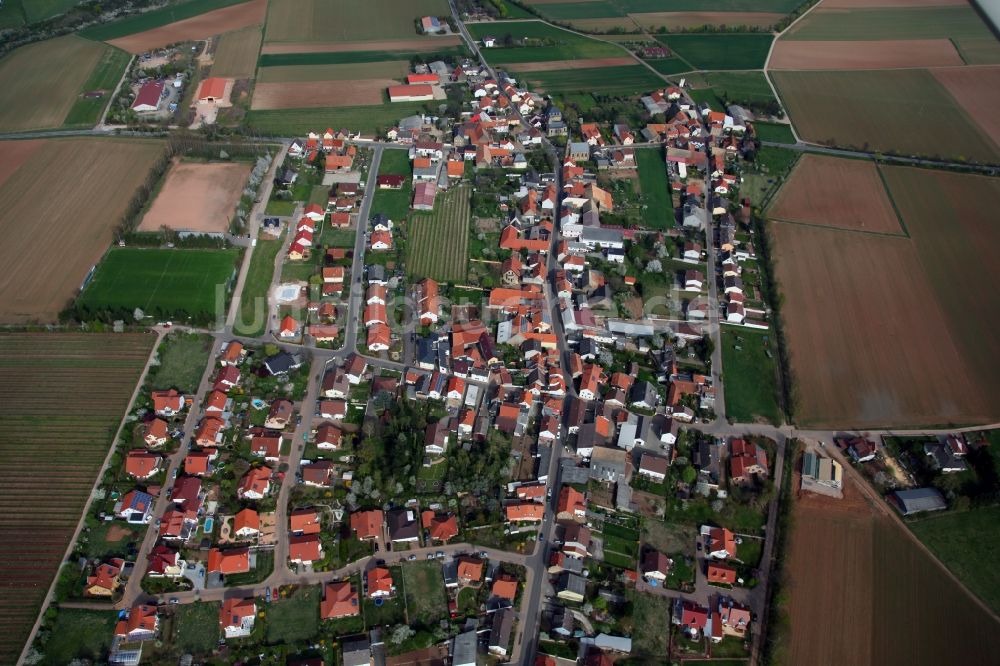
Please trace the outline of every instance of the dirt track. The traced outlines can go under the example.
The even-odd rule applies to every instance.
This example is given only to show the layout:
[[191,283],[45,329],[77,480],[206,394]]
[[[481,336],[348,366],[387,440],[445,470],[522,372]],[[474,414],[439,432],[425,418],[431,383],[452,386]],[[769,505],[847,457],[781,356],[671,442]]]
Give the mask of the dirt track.
[[267,4],[267,0],[251,0],[245,3],[231,6],[216,10],[153,29],[109,41],[109,43],[131,53],[137,54],[173,43],[181,41],[206,39],[211,36],[263,23]]
[[1000,66],[951,68],[943,69],[932,69],[931,72],[956,100],[960,105],[995,143],[1000,147],[1000,71]]
[[175,161],[168,172],[164,185],[138,227],[139,231],[157,231],[162,227],[203,232],[216,232],[227,231],[241,193],[250,171],[250,165],[245,163],[182,163]]
[[367,51],[375,50],[400,51],[433,51],[442,47],[453,46],[461,43],[461,38],[457,36],[442,36],[430,38],[355,42],[311,42],[277,43],[265,44],[262,48],[261,54],[298,53]]
[[255,88],[251,108],[255,110],[335,107],[348,106],[379,105],[383,104],[383,94],[388,87],[399,83],[390,79],[376,79],[374,80],[353,80],[280,83],[259,83]]
[[538,62],[510,64],[506,66],[507,69],[520,72],[532,72],[609,67],[633,65],[637,62],[632,57],[613,57],[611,58],[603,58]]
[[787,70],[867,70],[945,66],[962,66],[964,62],[950,40],[944,39],[920,40],[838,41],[812,41],[780,40],[775,43],[768,69]]
[[783,187],[768,212],[769,217],[792,222],[799,222],[839,228],[903,235],[904,234],[874,163],[857,160],[849,160],[817,155],[803,155]]

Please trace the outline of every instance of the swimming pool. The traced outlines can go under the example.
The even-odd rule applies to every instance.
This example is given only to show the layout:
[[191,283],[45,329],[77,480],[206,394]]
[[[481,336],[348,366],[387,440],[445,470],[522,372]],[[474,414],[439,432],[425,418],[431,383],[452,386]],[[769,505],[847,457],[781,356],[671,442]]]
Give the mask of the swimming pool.
[[209,534],[213,532],[214,524],[214,517],[209,517],[205,519],[203,530],[204,534]]
[[251,405],[253,409],[257,410],[262,409],[266,406],[266,402],[264,400],[256,398],[251,399]]
[[301,287],[297,284],[283,284],[278,286],[276,293],[276,300],[280,303],[287,303],[295,301],[299,298],[301,291]]

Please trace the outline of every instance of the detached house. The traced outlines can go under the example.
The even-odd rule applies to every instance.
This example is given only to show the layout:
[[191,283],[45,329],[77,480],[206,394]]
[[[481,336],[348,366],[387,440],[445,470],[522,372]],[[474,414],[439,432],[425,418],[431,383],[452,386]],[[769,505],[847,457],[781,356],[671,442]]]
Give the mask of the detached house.
[[253,599],[243,599],[231,598],[224,601],[220,610],[219,622],[225,638],[237,638],[249,636],[253,632],[256,615],[256,607]]

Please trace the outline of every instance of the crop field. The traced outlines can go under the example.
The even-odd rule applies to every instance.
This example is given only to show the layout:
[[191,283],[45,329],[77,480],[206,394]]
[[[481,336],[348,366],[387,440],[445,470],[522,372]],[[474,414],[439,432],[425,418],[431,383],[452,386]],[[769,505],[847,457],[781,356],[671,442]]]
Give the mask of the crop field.
[[587,69],[595,70],[600,68],[628,66],[635,65],[637,60],[628,56],[609,58],[595,58],[555,61],[516,63],[509,66],[510,70],[518,73],[543,72],[554,70]]
[[767,212],[770,218],[784,221],[903,236],[903,230],[875,164],[867,161],[842,159],[806,153],[799,161]]
[[[117,60],[109,55],[109,47],[70,35],[20,47],[0,60],[0,87],[4,92],[4,103],[0,105],[0,131],[8,132],[61,127],[72,112],[75,117],[83,114],[73,107],[83,101],[78,97],[90,87],[84,88],[96,76],[103,82]],[[108,100],[108,96],[89,103],[102,108]],[[123,63],[114,78],[115,84],[125,67]]]
[[78,3],[78,0],[6,0],[0,7],[0,29],[15,28],[22,25],[35,23],[64,13]]
[[592,0],[583,2],[567,2],[545,3],[537,8],[548,18],[559,21],[576,23],[578,19],[597,19],[613,17],[625,17],[625,12],[608,0]]
[[423,112],[425,108],[425,102],[407,102],[374,106],[347,106],[332,108],[306,108],[250,111],[247,115],[247,123],[260,133],[273,136],[294,136],[303,134],[320,126],[333,126],[347,128],[361,132],[367,137],[382,132],[396,124],[403,117]]
[[645,207],[642,212],[643,224],[644,228],[664,230],[670,227],[674,220],[671,196],[669,191],[663,151],[658,148],[645,148],[636,150],[636,160],[643,203]]
[[262,37],[262,30],[260,26],[252,26],[243,29],[229,32],[221,36],[213,58],[211,73],[212,77],[235,78],[252,78],[254,74]]
[[536,71],[525,73],[522,77],[532,89],[541,90],[550,94],[583,90],[598,94],[639,94],[662,86],[663,81],[643,66],[637,64],[623,66],[586,69],[559,69],[548,71]]
[[466,279],[468,257],[468,237],[471,217],[470,190],[469,186],[460,186],[438,195],[433,214],[412,213],[410,218],[408,236],[407,270],[414,280],[425,277],[447,282],[456,282]]
[[670,48],[679,56],[698,69],[721,70],[758,69],[763,68],[773,37],[768,33],[724,33],[722,34],[691,34],[662,36],[657,39]]
[[537,21],[522,21],[497,24],[485,23],[468,25],[469,32],[476,39],[480,40],[486,36],[495,36],[501,45],[508,35],[517,44],[527,39],[526,45],[505,47],[499,46],[489,49],[484,49],[484,54],[491,63],[501,64],[568,60],[592,58],[619,57],[626,55],[625,51],[617,46],[596,40]]
[[0,333],[0,467],[20,472],[8,475],[0,489],[0,533],[5,535],[0,554],[0,586],[4,591],[4,602],[0,607],[0,662],[13,664],[38,614],[40,605],[69,545],[69,541],[90,495],[90,491],[154,343],[156,336],[143,334]]
[[[409,59],[413,56],[413,52],[394,50],[375,50],[339,51],[263,53],[257,62],[261,68],[303,66],[338,65],[348,65],[364,63],[378,63],[388,61],[401,61],[409,65]],[[444,57],[462,54],[462,48],[457,46],[444,46],[422,57],[433,59],[438,56]]]
[[956,45],[966,63],[972,65],[1000,64],[1000,41],[992,37],[986,38],[968,38],[955,40]]
[[[90,27],[80,31],[80,35],[86,38],[99,41],[107,41],[148,31],[192,18],[210,12],[245,3],[247,0],[190,0],[177,4],[169,5],[160,9],[146,12],[120,20]],[[241,7],[245,11],[251,7]]]
[[140,223],[138,230],[154,232],[165,226],[172,229],[199,232],[226,232],[251,170],[250,164],[245,162],[205,163],[176,160],[167,172],[164,184]]
[[[766,104],[775,100],[774,94],[763,73],[758,71],[746,72],[711,72],[704,74],[706,83],[711,87],[711,92],[714,99],[707,100],[712,107],[716,108],[716,101],[720,109],[729,104]],[[691,90],[693,94],[698,93],[704,95],[704,91]]]
[[[398,59],[400,55],[410,57],[413,53],[440,52],[447,53],[454,49],[456,53],[463,48],[463,40],[457,35],[440,35],[436,36],[416,36],[400,39],[357,41],[284,42],[266,43],[261,48],[262,55],[277,55],[333,53],[354,54],[347,57],[358,57],[365,52],[394,52],[396,57],[374,59]],[[335,62],[354,62],[352,60]]]
[[870,70],[914,67],[959,66],[964,64],[963,58],[949,39],[924,39],[922,40],[842,41],[814,41],[780,40],[776,43],[768,65],[769,70]]
[[[806,140],[824,144],[896,152],[909,155],[922,155],[996,162],[1000,153],[997,147],[938,81],[926,70],[900,70],[838,72],[834,71],[810,72],[775,71],[771,74],[798,134]],[[940,118],[949,118],[946,124]]]
[[762,141],[787,144],[795,144],[796,140],[789,124],[785,124],[762,122],[753,123],[756,136]]
[[116,312],[122,310],[130,312],[137,307],[154,317],[207,318],[216,315],[220,308],[223,317],[225,301],[217,302],[217,292],[221,286],[223,296],[234,274],[234,266],[239,256],[239,249],[211,250],[128,248],[113,247],[99,265],[91,281],[80,295],[76,305],[84,313]]
[[[99,122],[105,106],[110,102],[111,96],[130,61],[129,54],[119,49],[110,46],[105,48],[98,63],[82,86],[81,92],[63,121],[65,126],[81,126],[90,127]],[[99,97],[85,97],[84,93],[103,91],[103,95]]]
[[338,81],[349,82],[353,80],[379,79],[384,80],[403,79],[410,70],[409,60],[390,60],[384,61],[344,64],[314,64],[262,67],[258,73],[257,80],[264,83]]
[[[792,529],[787,567],[791,634],[786,663],[800,664],[839,663],[860,665],[895,664],[929,666],[946,663],[989,663],[1000,649],[1000,626],[982,612],[965,591],[948,578],[928,553],[915,547],[907,533],[893,521],[876,514],[849,484],[843,501],[808,495],[794,500]],[[976,640],[953,641],[955,635],[977,636]],[[851,640],[845,640],[844,630],[849,625]]]
[[425,15],[442,16],[451,14],[446,0],[408,0],[405,4],[394,0],[371,0],[361,5],[349,0],[271,0],[268,11],[264,42],[324,42],[381,40],[413,38],[417,36],[414,19]]
[[737,422],[758,422],[763,421],[777,425],[783,421],[779,398],[777,359],[778,347],[771,332],[723,325],[721,332],[723,370],[726,382],[725,398],[727,418]]
[[[177,42],[207,39],[211,36],[261,24],[265,17],[266,0],[241,0],[241,4],[237,4],[205,12],[205,3],[199,3],[202,13],[143,31],[109,40],[110,43],[132,53],[140,53]],[[144,18],[147,14],[136,18]]]
[[652,68],[659,73],[666,75],[671,75],[693,70],[691,65],[676,57],[666,58],[643,60]]
[[996,111],[1000,106],[1000,67],[960,68],[945,68],[931,70],[935,78],[942,84],[958,103],[991,139],[1000,147],[1000,115]]
[[962,6],[924,7],[859,8],[830,10],[820,7],[811,12],[783,35],[781,40],[863,40],[954,39],[959,40],[992,38],[989,29],[970,5]]
[[[711,3],[711,9],[722,13],[733,12],[767,12],[785,14],[789,13],[800,4],[797,0],[716,0]],[[693,12],[705,9],[705,3],[699,0],[615,0],[616,3],[629,13],[656,12]]]
[[[91,268],[101,257],[111,241],[113,231],[136,189],[145,180],[150,168],[163,154],[163,144],[157,141],[114,139],[75,138],[25,142],[0,142],[0,162],[5,162],[10,151],[23,162],[12,171],[6,166],[7,177],[0,179],[0,235],[5,239],[0,249],[0,256],[6,269],[0,281],[0,309],[3,323],[51,322],[69,304]],[[67,166],[73,168],[78,177],[65,178]],[[45,220],[45,224],[25,224],[25,220]]]
[[[255,111],[293,110],[315,108],[330,109],[368,107],[378,107],[385,102],[386,88],[399,82],[389,79],[371,79],[369,80],[335,81],[308,81],[285,83],[258,83],[255,87],[251,108]],[[331,124],[345,125],[339,122]]]
[[663,29],[670,31],[698,28],[702,26],[740,26],[766,28],[775,24],[783,18],[785,14],[770,12],[752,12],[687,11],[685,12],[650,12],[629,14],[630,19],[645,29],[659,31]]

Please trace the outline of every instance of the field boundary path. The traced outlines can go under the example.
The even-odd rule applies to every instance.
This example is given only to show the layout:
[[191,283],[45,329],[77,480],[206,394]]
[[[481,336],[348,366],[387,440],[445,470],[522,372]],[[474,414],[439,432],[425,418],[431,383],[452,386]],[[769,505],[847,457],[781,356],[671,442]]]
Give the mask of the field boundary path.
[[127,78],[133,64],[137,56],[132,54],[126,67],[113,92],[112,92],[99,120],[94,129],[99,131],[107,127],[105,123],[108,114],[112,103],[116,98],[120,90]]
[[[58,583],[62,566],[68,561],[76,545],[98,488],[101,484],[117,448],[117,443],[125,426],[126,420],[132,409],[146,378],[164,335],[163,330],[155,330],[156,339],[134,388],[125,411],[122,416],[113,437],[110,441],[108,451],[102,464],[95,477],[88,499],[66,548],[62,563],[57,570],[46,594],[41,603],[39,613],[23,647],[17,663],[23,663],[36,637],[46,610],[52,602],[56,587]],[[101,608],[108,609],[107,605]]]

